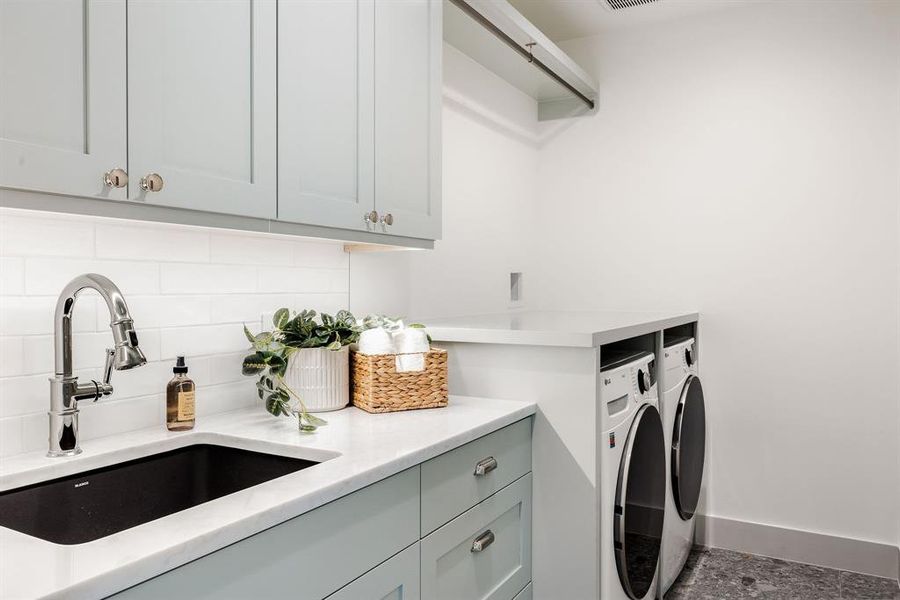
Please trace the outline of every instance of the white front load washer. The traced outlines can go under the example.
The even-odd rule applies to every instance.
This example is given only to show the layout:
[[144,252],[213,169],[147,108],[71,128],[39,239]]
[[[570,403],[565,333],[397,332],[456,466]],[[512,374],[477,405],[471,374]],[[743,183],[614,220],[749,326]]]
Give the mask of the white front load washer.
[[700,379],[694,337],[680,337],[665,341],[663,362],[665,390],[660,407],[664,429],[666,450],[668,457],[666,505],[661,557],[658,597],[662,598],[680,574],[693,544],[695,524],[694,516],[700,496],[705,457],[706,433],[706,421],[704,395]]
[[599,414],[600,437],[598,444],[600,475],[598,481],[600,505],[600,599],[605,600],[640,600],[654,597],[657,590],[658,565],[664,521],[666,486],[666,452],[661,418],[659,413],[653,354],[649,352],[623,353],[619,356],[609,356],[601,349],[601,384]]

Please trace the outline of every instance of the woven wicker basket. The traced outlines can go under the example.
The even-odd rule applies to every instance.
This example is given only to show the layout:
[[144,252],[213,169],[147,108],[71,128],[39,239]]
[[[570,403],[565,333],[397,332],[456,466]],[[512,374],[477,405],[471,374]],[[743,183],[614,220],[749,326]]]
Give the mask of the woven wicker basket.
[[416,372],[396,372],[396,355],[367,355],[351,352],[350,363],[352,394],[352,401],[354,405],[370,413],[379,413],[428,408],[445,407],[448,402],[447,367],[447,351],[433,348],[425,356],[425,370]]

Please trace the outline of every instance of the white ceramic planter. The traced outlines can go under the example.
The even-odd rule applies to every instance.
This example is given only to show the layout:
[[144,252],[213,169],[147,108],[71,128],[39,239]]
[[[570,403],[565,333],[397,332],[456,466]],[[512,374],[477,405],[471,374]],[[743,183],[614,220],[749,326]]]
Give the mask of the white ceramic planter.
[[309,412],[322,412],[338,410],[348,405],[350,400],[349,379],[349,346],[344,346],[340,351],[333,351],[322,348],[300,349],[290,356],[284,380],[287,385],[300,396]]

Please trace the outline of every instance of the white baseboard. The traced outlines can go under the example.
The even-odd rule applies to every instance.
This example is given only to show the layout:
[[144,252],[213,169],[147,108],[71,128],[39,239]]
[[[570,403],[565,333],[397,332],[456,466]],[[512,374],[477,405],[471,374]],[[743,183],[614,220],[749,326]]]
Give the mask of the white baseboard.
[[697,514],[695,540],[698,544],[815,565],[889,578],[900,579],[900,548],[887,544],[780,527]]

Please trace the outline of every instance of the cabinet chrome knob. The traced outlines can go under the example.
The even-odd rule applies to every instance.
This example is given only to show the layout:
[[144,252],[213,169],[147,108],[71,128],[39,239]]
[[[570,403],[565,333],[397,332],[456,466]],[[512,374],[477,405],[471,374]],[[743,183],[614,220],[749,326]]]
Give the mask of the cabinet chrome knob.
[[377,211],[373,210],[364,215],[364,220],[366,224],[373,224],[377,223],[379,218]]
[[158,173],[151,173],[141,178],[140,183],[141,190],[152,192],[158,192],[164,187],[164,180]]
[[104,174],[103,180],[106,186],[114,188],[122,188],[127,186],[128,180],[127,172],[123,169],[119,168],[114,168]]
[[384,225],[389,225],[387,226],[393,225],[394,220],[392,214],[389,213],[381,217],[381,223]]

